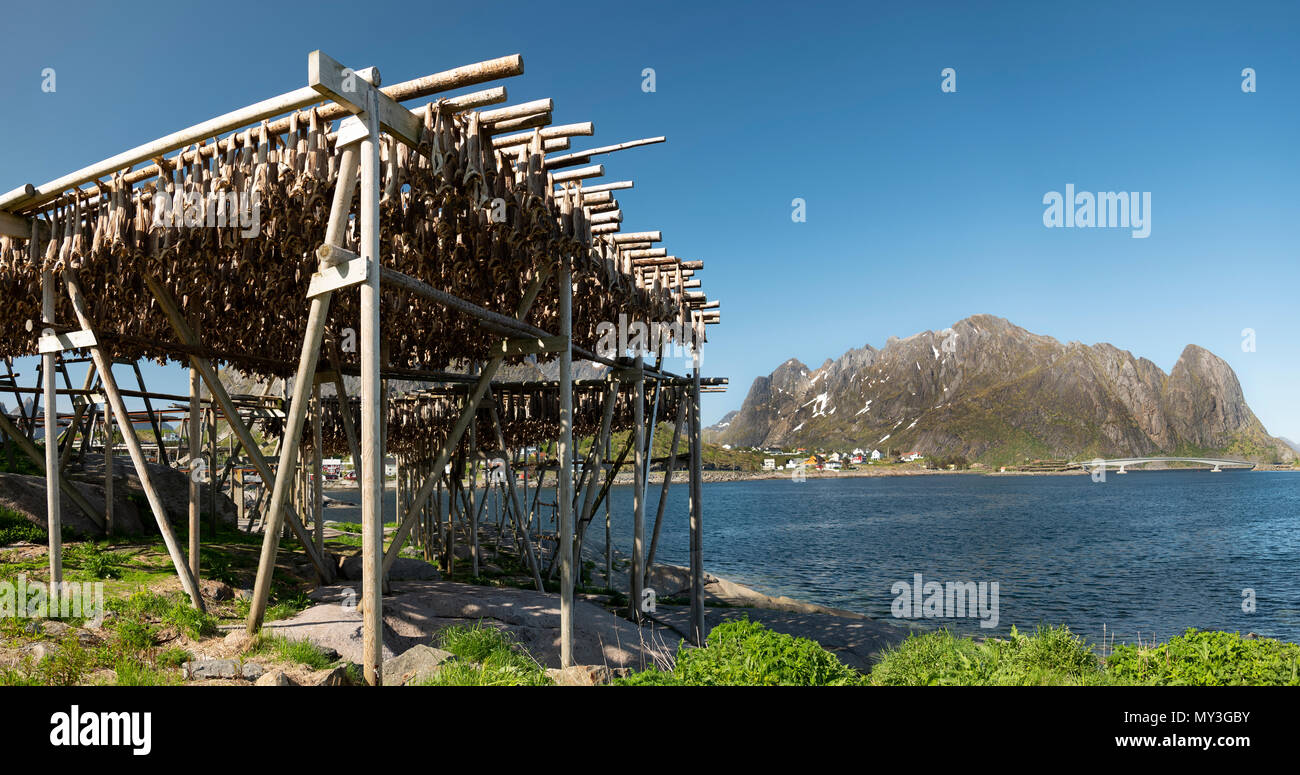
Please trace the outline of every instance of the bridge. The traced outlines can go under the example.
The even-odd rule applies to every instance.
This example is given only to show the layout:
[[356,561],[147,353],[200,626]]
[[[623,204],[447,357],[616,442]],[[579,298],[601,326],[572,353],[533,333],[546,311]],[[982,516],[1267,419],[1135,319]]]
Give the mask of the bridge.
[[1127,473],[1126,467],[1141,465],[1154,462],[1195,463],[1211,466],[1213,472],[1221,472],[1224,467],[1235,468],[1255,468],[1255,463],[1247,461],[1224,459],[1161,456],[1157,457],[1106,459],[1097,458],[1092,460],[1072,462],[1069,467],[1078,467],[1090,471],[1098,468],[1107,469],[1117,469],[1117,473],[1122,474]]

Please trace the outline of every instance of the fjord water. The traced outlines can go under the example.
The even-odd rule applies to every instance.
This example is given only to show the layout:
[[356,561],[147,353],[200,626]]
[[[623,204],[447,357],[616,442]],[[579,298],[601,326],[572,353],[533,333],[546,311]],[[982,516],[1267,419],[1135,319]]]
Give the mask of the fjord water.
[[[1152,471],[1108,474],[1104,483],[1085,476],[1004,476],[958,475],[759,480],[703,484],[706,571],[766,592],[890,619],[893,584],[921,573],[926,582],[999,582],[999,620],[997,630],[980,630],[977,619],[915,621],[921,625],[944,625],[968,633],[1005,633],[1013,624],[1023,631],[1039,623],[1064,624],[1092,642],[1100,642],[1104,630],[1118,641],[1171,637],[1190,627],[1250,632],[1300,643],[1300,474],[1281,472]],[[673,564],[688,565],[687,486],[674,484],[656,559]],[[632,530],[632,488],[617,487],[613,496],[615,547],[628,552]],[[660,487],[653,485],[646,505],[648,542]],[[1242,611],[1245,589],[1255,590],[1255,613]],[[598,541],[604,541],[600,521],[589,532]]]

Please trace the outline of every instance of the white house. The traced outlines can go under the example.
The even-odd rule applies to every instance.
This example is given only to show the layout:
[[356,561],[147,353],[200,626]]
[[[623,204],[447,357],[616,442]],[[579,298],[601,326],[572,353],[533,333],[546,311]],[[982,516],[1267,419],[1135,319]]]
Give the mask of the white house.
[[882,456],[881,452],[877,449],[873,449],[870,454],[870,459],[874,461],[875,460],[879,460]]
[[775,470],[776,466],[776,462],[774,458],[765,458],[763,461],[763,470]]

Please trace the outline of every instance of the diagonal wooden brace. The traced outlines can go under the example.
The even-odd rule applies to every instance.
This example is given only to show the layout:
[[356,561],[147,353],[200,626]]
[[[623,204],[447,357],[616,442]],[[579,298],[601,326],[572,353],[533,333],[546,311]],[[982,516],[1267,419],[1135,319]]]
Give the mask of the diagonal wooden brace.
[[[277,478],[241,417],[215,370],[207,359],[196,355],[190,355],[191,364],[199,373],[220,405],[236,437],[263,479],[265,487],[269,487]],[[154,277],[146,276],[146,284],[168,317],[176,334],[186,346],[196,347],[201,344],[197,335],[184,318],[170,292]],[[334,567],[315,548],[310,536],[296,514],[289,512],[286,517],[291,529],[299,540],[313,565],[323,577],[332,581],[334,577]]]
[[[128,432],[123,434],[129,453],[171,559],[184,589],[188,593],[195,608],[201,611],[206,610],[196,579],[182,554],[159,494],[153,484],[141,446],[135,434]],[[95,365],[101,377],[104,393],[120,426],[129,430],[132,422],[111,371],[112,361],[104,351],[102,345],[97,345],[89,349]],[[85,299],[78,282],[76,270],[66,269],[64,279],[75,315],[84,329],[91,329],[91,323]]]

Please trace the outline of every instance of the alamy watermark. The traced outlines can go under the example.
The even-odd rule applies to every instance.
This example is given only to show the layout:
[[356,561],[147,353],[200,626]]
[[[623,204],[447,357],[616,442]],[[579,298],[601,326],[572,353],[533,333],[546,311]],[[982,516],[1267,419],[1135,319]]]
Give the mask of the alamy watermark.
[[699,349],[695,328],[689,323],[629,321],[626,314],[620,314],[617,322],[602,321],[597,326],[596,352],[600,357],[612,359],[629,353],[650,358],[660,352],[663,358],[675,358],[694,359],[698,357]]
[[260,193],[256,191],[245,193],[237,191],[221,191],[205,193],[194,191],[172,194],[160,190],[153,195],[152,222],[155,227],[184,227],[239,228],[241,238],[252,238],[260,235]]
[[924,581],[921,573],[915,573],[912,582],[898,581],[891,586],[891,593],[896,596],[890,608],[894,617],[907,619],[926,618],[979,618],[981,628],[990,629],[997,627],[999,618],[999,582],[950,582]]
[[1065,193],[1050,190],[1043,196],[1042,203],[1047,205],[1042,217],[1044,226],[1052,228],[1131,228],[1131,238],[1144,239],[1150,235],[1152,223],[1151,192],[1098,192],[1076,191],[1073,182],[1065,186]]
[[104,586],[102,582],[64,582],[53,584],[40,581],[30,581],[21,573],[15,582],[7,580],[0,581],[0,618],[63,619],[84,618],[93,626],[97,626],[102,622],[104,614]]

